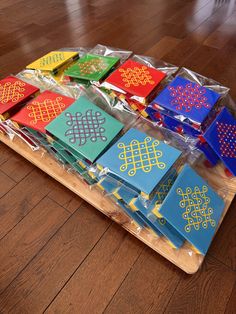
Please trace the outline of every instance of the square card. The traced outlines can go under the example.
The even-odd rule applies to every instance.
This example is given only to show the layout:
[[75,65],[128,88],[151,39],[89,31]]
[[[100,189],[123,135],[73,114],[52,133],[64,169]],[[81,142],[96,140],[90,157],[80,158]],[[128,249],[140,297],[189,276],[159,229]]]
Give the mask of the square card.
[[36,60],[30,64],[25,67],[28,69],[38,70],[45,71],[53,72],[55,71],[62,66],[67,62],[70,61],[79,57],[78,52],[68,51],[53,51]]
[[205,255],[209,247],[221,217],[224,207],[224,201],[190,166],[185,165],[176,180],[161,206],[160,205],[159,213],[187,240],[196,248],[199,253]]
[[155,105],[160,106],[165,109],[169,110],[177,115],[181,115],[198,124],[202,124],[207,117],[209,113],[220,97],[220,95],[214,91],[179,76],[177,76],[151,103],[151,107],[155,108]]
[[108,77],[105,82],[114,86],[121,90],[130,94],[131,95],[136,95],[139,97],[143,97],[145,98],[151,94],[151,93],[165,77],[166,75],[165,73],[155,69],[129,59],[125,62]]
[[59,94],[49,91],[45,91],[30,102],[24,107],[16,114],[11,119],[21,125],[27,126],[36,130],[43,133],[46,133],[45,128],[52,120],[60,114],[75,101],[75,99]]
[[112,175],[128,184],[133,188],[146,194],[146,195],[150,195],[162,179],[172,167],[181,155],[180,151],[168,145],[163,142],[151,137],[137,129],[131,128],[111,147],[96,161],[98,165],[109,170]]
[[70,67],[65,71],[65,75],[75,78],[80,79],[92,81],[98,81],[104,77],[112,68],[114,66],[119,62],[119,58],[117,57],[100,56],[98,55],[86,54],[86,55],[79,59],[75,64]]
[[26,101],[32,96],[40,90],[38,88],[23,81],[13,76],[8,76],[0,81],[0,113],[1,115],[12,109],[18,105],[21,104]]
[[236,177],[236,120],[225,107],[219,114],[207,130],[203,136],[207,142],[230,171]]
[[61,114],[49,124],[46,128],[47,131],[69,147],[76,151],[89,161],[94,162],[105,149],[116,137],[123,127],[123,124],[108,114],[90,101],[85,97],[82,96],[77,100]]

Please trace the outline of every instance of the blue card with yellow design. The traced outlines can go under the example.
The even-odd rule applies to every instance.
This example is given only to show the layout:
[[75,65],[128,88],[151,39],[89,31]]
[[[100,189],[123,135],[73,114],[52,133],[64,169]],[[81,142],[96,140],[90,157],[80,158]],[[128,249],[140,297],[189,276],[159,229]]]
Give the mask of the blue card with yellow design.
[[111,147],[96,161],[98,165],[108,169],[111,175],[115,176],[117,178],[122,180],[135,189],[148,195],[152,193],[159,183],[172,167],[181,155],[182,152],[136,129],[133,128],[129,130]]
[[189,165],[185,165],[169,192],[163,203],[160,207],[159,212],[183,237],[191,243],[198,253],[205,255],[209,247],[221,217],[224,207],[224,200],[208,185],[206,181],[197,174]]

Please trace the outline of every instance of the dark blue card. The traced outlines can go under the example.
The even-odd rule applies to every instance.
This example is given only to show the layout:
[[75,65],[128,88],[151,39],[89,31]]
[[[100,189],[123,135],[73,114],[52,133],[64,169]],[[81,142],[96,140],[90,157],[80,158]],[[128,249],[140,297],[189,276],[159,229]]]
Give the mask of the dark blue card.
[[236,176],[236,120],[229,112],[225,107],[216,118],[211,125],[207,130],[204,135],[204,137],[207,142],[212,148],[230,171],[234,175]]
[[154,100],[151,105],[156,104],[164,108],[173,112],[177,115],[181,115],[187,118],[196,123],[201,124],[206,118],[213,107],[217,101],[219,99],[220,95],[214,91],[199,85],[184,78],[177,76]]

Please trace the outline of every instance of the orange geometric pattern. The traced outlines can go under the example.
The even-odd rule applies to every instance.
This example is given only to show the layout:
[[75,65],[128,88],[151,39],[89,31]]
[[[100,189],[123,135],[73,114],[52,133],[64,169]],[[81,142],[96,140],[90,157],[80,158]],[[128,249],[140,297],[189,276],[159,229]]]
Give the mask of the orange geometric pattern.
[[90,60],[79,63],[78,64],[79,69],[81,74],[83,75],[87,75],[96,73],[104,70],[107,69],[107,63],[100,59],[93,59],[91,60]]
[[14,102],[12,103],[18,102],[22,97],[23,99],[24,95],[25,88],[22,87],[25,86],[25,83],[17,80],[18,81],[12,82],[7,82],[3,84],[0,84],[0,102],[3,104],[5,104],[9,102]]
[[120,69],[119,68],[119,72],[123,73],[121,75],[122,80],[125,84],[126,87],[134,86],[136,87],[142,85],[142,86],[146,86],[147,84],[154,85],[155,83],[153,79],[151,74],[146,66],[138,67],[135,66],[134,68]]
[[51,99],[46,99],[42,102],[34,101],[26,107],[30,112],[28,116],[34,119],[29,122],[32,124],[37,124],[38,121],[46,122],[50,122],[53,118],[57,117],[63,110],[64,107],[65,109],[65,105],[62,101],[61,103],[62,97],[55,97],[57,98],[53,100]]

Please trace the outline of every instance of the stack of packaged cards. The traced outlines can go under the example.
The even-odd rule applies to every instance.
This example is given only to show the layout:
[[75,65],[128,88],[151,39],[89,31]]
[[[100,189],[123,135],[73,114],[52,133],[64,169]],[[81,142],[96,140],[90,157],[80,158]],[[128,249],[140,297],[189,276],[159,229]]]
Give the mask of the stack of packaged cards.
[[61,156],[60,152],[51,145],[50,140],[47,136],[45,127],[56,117],[60,114],[69,106],[75,101],[73,98],[67,97],[60,94],[49,91],[45,91],[25,105],[21,110],[12,117],[12,121],[14,121],[17,126],[21,127],[23,126],[27,136],[28,134],[30,138],[31,138],[42,145],[60,161],[66,164],[66,160]]
[[164,235],[174,248],[179,248],[184,243],[183,238],[164,219],[157,217],[155,212],[157,208],[163,201],[175,180],[180,167],[181,153],[180,151],[136,129],[131,128],[109,149],[97,160],[97,166],[99,173],[98,178],[100,177],[98,184],[100,188],[117,199],[119,204],[126,209],[124,209],[137,223],[141,220],[144,225],[155,233],[160,236]]
[[0,81],[0,120],[4,120],[8,118],[12,115],[25,103],[32,98],[39,92],[38,88],[23,81],[13,76],[8,76]]
[[152,120],[174,131],[182,134],[186,134],[197,137],[204,132],[212,119],[216,114],[218,108],[217,103],[220,97],[220,94],[208,88],[198,84],[180,76],[178,76],[170,83],[164,89],[149,105],[146,110],[147,113]]
[[157,90],[157,88],[161,81],[166,77],[165,73],[154,68],[130,59],[125,62],[108,77],[102,85],[104,87],[109,90],[113,92],[115,96],[122,100],[126,100],[129,105],[135,110],[137,110],[142,113],[146,107],[149,101],[155,97]]
[[206,141],[210,146],[215,153],[221,160],[225,165],[228,170],[236,177],[236,120],[232,114],[225,108],[223,108],[216,118],[207,130],[203,136]]
[[190,243],[195,251],[200,254],[205,255],[209,247],[220,221],[224,207],[224,201],[190,166],[185,165],[181,172],[178,176],[165,199],[156,213],[160,218],[165,218],[168,223],[186,240]]
[[107,149],[120,133],[123,128],[123,124],[108,114],[90,101],[86,97],[82,96],[77,100],[49,124],[46,127],[47,132],[52,136],[57,146],[60,145],[63,151],[65,151],[75,158],[76,162],[76,170],[91,184],[95,178],[91,178],[88,172],[90,165]]
[[119,61],[120,59],[117,57],[97,55],[88,53],[80,59],[65,71],[65,76],[68,76],[72,80],[85,85],[89,85],[91,81],[92,82],[99,82],[107,76],[114,67]]
[[79,56],[78,52],[70,51],[53,51],[36,60],[30,64],[26,66],[26,69],[36,70],[40,70],[44,73],[51,73],[55,74],[59,72],[64,66],[69,64],[78,58]]

